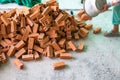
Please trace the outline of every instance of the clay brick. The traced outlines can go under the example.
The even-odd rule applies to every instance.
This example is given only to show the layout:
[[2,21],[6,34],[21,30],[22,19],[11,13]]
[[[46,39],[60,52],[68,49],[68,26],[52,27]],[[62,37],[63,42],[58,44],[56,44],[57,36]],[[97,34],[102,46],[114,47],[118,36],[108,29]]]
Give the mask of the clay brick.
[[72,39],[71,31],[67,31],[66,34],[66,36],[68,40]]
[[28,17],[26,17],[27,24],[32,27],[34,25],[32,20]]
[[33,29],[33,33],[37,33],[38,29],[39,28],[37,23],[34,23]]
[[84,34],[88,34],[90,32],[84,28],[80,28],[80,32],[82,32]]
[[9,17],[8,15],[9,19],[10,18],[16,14],[16,8],[11,10],[8,12]]
[[53,49],[52,46],[48,46],[47,49],[47,57],[51,57],[50,58],[54,57],[53,53]]
[[75,19],[73,15],[70,15],[69,18],[72,24],[75,26],[77,25],[75,21]]
[[16,50],[15,46],[11,45],[11,46],[7,53],[8,56],[13,56],[15,54],[15,50]]
[[63,36],[64,37],[65,37],[65,33],[62,31],[58,31],[59,35]]
[[34,38],[29,38],[28,41],[28,49],[33,49],[34,43]]
[[66,40],[67,39],[63,38],[59,41],[58,45],[59,43],[60,47],[64,47]]
[[15,38],[17,40],[22,40],[22,35],[18,34],[17,34]]
[[29,31],[28,33],[27,29],[22,38],[22,40],[27,41],[29,35]]
[[6,35],[7,34],[6,27],[4,24],[1,24],[1,33],[2,35]]
[[73,56],[69,53],[61,53],[60,56],[61,59],[71,59],[72,57]]
[[67,51],[68,50],[72,50],[72,49],[68,44],[68,42],[67,41],[65,46]]
[[25,61],[29,61],[34,59],[34,58],[33,54],[29,54],[25,55],[22,55],[22,60]]
[[0,50],[0,52],[6,53],[7,51],[8,53],[9,48],[10,47],[7,47]]
[[1,33],[0,36],[0,42],[2,39],[3,35]]
[[39,19],[39,22],[42,23],[43,26],[45,21],[46,23],[46,20],[50,18],[50,16],[48,15],[45,16],[45,14],[43,17]]
[[33,49],[38,52],[41,53],[43,52],[43,49],[36,45],[34,45]]
[[47,3],[48,6],[54,6],[54,5],[56,2],[56,0],[49,0]]
[[39,40],[43,39],[45,35],[44,33],[40,33],[38,37]]
[[25,29],[27,28],[21,28],[20,31],[23,36],[27,31],[29,35],[29,32]]
[[9,25],[9,21],[3,14],[1,17],[2,22],[7,26]]
[[38,10],[36,11],[30,15],[30,18],[33,20],[38,17],[41,16],[40,13],[40,11]]
[[33,50],[28,49],[28,54],[33,54]]
[[94,24],[88,24],[84,26],[84,27],[88,30],[92,29],[93,25]]
[[10,46],[3,40],[1,40],[0,45],[3,47],[5,47]]
[[74,51],[76,51],[76,47],[72,41],[69,41],[68,44],[72,49]]
[[26,30],[30,33],[32,33],[31,27],[28,25],[26,26]]
[[85,43],[81,42],[78,47],[79,52],[80,51],[83,51],[84,48],[84,44]]
[[2,60],[1,58],[2,63],[6,63],[7,61],[7,57],[6,59],[5,53],[1,53]]
[[54,52],[55,56],[55,57],[59,57],[61,53],[65,53],[66,51],[63,49],[59,50]]
[[14,64],[15,64],[17,68],[22,69],[23,69],[23,65],[24,66],[22,62],[18,59],[14,59]]
[[59,9],[59,7],[57,6],[51,6],[51,9],[54,11],[58,11]]
[[95,34],[97,34],[101,32],[101,27],[98,27],[94,29],[93,32]]
[[40,54],[39,56],[38,52],[34,51],[34,59],[36,60],[40,59]]
[[51,11],[51,7],[49,6],[47,7],[46,7],[42,13],[43,16],[44,14],[44,16],[49,14]]
[[45,39],[42,40],[42,44],[48,43],[47,42],[51,39],[47,36],[43,38]]
[[78,32],[73,34],[75,35],[74,36],[76,40],[80,39]]
[[58,24],[63,20],[65,16],[64,16],[61,12],[55,20],[56,23]]
[[45,48],[42,54],[43,56],[47,57],[47,50]]
[[11,40],[7,39],[4,39],[5,42],[9,45],[13,44],[12,43]]
[[86,12],[82,9],[81,9],[78,14],[77,14],[79,18],[83,15],[81,14],[84,14]]
[[57,62],[53,64],[53,68],[56,70],[60,69],[65,68],[65,63],[63,62]]
[[16,36],[16,34],[14,33],[10,33],[6,36],[8,36],[8,38],[12,38]]
[[22,40],[18,42],[15,46],[17,50],[19,50],[24,47],[22,46],[25,46],[25,42]]
[[26,21],[24,16],[22,14],[21,19],[20,27],[25,27],[26,25]]
[[46,32],[47,36],[48,34],[50,38],[57,38],[58,36],[58,35],[55,30],[50,30]]
[[52,41],[52,47],[56,50],[61,50],[60,46],[54,41],[53,43]]
[[39,10],[42,5],[43,4],[37,4],[31,8],[31,12],[33,13],[37,10]]
[[18,58],[19,58],[24,54],[26,53],[26,50],[23,48],[21,49],[17,52],[15,53],[15,57]]
[[84,38],[88,35],[79,31],[79,34],[81,38]]
[[65,21],[61,21],[58,25],[60,27],[64,27],[65,25]]
[[13,21],[11,21],[11,32],[16,32],[16,27],[17,29],[16,24],[16,23],[13,19]]
[[36,38],[40,35],[37,33],[33,33],[28,35],[30,36],[28,37],[32,38]]

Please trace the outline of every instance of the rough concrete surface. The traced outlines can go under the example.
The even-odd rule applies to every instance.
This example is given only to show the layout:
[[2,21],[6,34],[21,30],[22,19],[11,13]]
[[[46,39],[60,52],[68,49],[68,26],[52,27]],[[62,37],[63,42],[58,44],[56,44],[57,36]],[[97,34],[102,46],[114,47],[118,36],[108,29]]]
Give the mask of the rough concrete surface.
[[[112,15],[112,11],[108,11],[104,13],[103,13],[96,17],[91,21],[87,21],[87,23],[91,23],[95,26],[92,27],[94,28],[99,26],[102,27],[102,31],[101,33],[96,35],[94,34],[92,29],[86,39],[82,39],[76,42],[75,41],[76,45],[80,42],[84,42],[85,44],[85,50],[82,52],[71,52],[73,57],[74,58],[70,60],[56,59],[51,59],[43,57],[41,60],[37,61],[32,61],[26,62],[24,61],[25,68],[22,70],[17,69],[15,65],[13,63],[13,59],[15,58],[9,58],[8,62],[5,64],[0,65],[0,80],[120,80],[120,41],[120,37],[108,38],[103,36],[104,32],[106,31],[110,31],[112,27],[111,20]],[[64,61],[67,65],[68,66],[64,69],[60,70],[53,70],[53,68],[52,66],[54,62],[58,62],[56,61]]]

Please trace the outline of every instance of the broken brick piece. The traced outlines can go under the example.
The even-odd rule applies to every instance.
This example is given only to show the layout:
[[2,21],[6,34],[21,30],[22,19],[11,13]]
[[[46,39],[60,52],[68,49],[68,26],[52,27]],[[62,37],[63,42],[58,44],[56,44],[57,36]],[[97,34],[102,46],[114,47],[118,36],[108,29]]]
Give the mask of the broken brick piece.
[[22,47],[23,49],[23,47],[25,44],[26,43],[22,40],[18,42],[15,46],[17,50],[20,50]]
[[68,44],[72,49],[74,51],[76,51],[76,47],[72,41],[69,41]]
[[18,67],[16,68],[22,69],[23,67],[23,63],[18,59],[14,59],[14,64]]
[[53,64],[54,69],[56,70],[60,69],[65,68],[65,63],[63,62],[57,62]]
[[8,51],[7,54],[9,56],[13,56],[15,52],[16,49],[15,46],[12,45]]
[[97,34],[101,32],[101,27],[98,27],[94,29],[93,32],[95,34]]
[[15,57],[18,58],[19,58],[24,54],[26,53],[26,50],[23,48],[21,49],[17,52],[15,53]]
[[84,48],[84,44],[85,43],[81,42],[78,47],[79,52],[80,51],[83,51]]
[[71,59],[72,57],[73,56],[69,53],[61,53],[60,56],[61,59]]

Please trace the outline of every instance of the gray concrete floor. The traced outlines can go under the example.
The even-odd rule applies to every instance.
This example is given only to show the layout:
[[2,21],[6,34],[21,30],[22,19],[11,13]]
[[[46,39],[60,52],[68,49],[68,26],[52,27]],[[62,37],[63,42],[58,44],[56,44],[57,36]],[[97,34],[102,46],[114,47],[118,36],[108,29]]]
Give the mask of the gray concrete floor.
[[[94,34],[92,29],[86,39],[82,39],[76,42],[75,41],[76,45],[80,42],[84,42],[85,44],[85,51],[81,52],[71,52],[73,57],[74,58],[70,60],[56,59],[51,59],[43,57],[41,60],[37,61],[35,61],[23,62],[25,66],[24,70],[20,70],[16,68],[16,67],[13,63],[13,59],[15,58],[10,58],[6,64],[4,64],[0,65],[0,80],[120,80],[120,48],[119,50],[120,44],[120,37],[108,38],[103,36],[104,32],[106,31],[110,31],[112,27],[111,21],[112,11],[108,11],[104,13],[103,13],[96,17],[91,21],[87,21],[87,23],[91,23],[95,26],[92,27],[94,28],[99,26],[102,27],[102,31],[101,33],[96,35]],[[65,69],[59,70],[53,70],[53,68],[52,66],[54,62],[58,62],[56,61],[63,61],[68,65]]]

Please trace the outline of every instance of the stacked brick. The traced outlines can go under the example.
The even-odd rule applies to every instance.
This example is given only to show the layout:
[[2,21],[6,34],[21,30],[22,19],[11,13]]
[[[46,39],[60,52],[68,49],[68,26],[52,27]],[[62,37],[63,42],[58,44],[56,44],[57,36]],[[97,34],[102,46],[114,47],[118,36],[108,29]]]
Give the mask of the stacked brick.
[[[88,35],[89,31],[92,27],[92,25],[84,23],[85,22],[75,20],[73,16],[64,11],[59,9],[58,3],[55,1],[50,1],[45,4],[38,4],[31,8],[24,8],[20,10],[16,9],[10,10],[12,11],[0,13],[0,62],[5,63],[7,60],[7,56],[11,57],[15,57],[15,58],[14,62],[17,67],[21,69],[23,68],[23,65],[21,61],[19,60],[28,61],[33,60],[37,60],[41,58],[43,56],[51,58],[55,57],[63,59],[71,59],[72,57],[72,55],[66,51],[69,51],[67,50],[78,51],[76,50],[82,51],[84,47],[84,43],[79,43],[81,44],[77,47],[72,40],[74,39],[77,40],[84,38]],[[59,64],[62,64],[64,68],[64,64],[63,62]],[[60,63],[56,64],[53,66],[57,65]],[[57,69],[56,66],[55,69]]]

